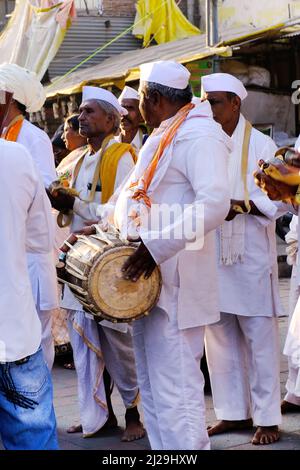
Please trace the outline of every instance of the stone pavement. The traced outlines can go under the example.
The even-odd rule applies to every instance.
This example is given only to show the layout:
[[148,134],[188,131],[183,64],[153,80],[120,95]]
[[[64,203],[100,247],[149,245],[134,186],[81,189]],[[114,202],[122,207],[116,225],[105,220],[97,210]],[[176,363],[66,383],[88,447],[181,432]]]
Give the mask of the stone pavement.
[[[77,388],[75,371],[64,369],[56,365],[53,370],[54,394],[55,407],[57,419],[60,448],[64,450],[131,450],[131,451],[149,449],[149,444],[147,438],[142,439],[131,443],[124,443],[119,440],[124,426],[124,408],[118,392],[114,389],[113,396],[113,405],[120,427],[116,430],[104,433],[96,437],[83,439],[80,434],[67,434],[66,430],[69,426],[80,422],[77,404]],[[290,414],[283,417],[282,430],[282,437],[280,441],[274,444],[266,446],[253,446],[250,442],[253,433],[249,431],[241,431],[215,436],[211,438],[212,449],[257,450],[270,450],[285,449],[287,450],[300,449],[300,414]],[[280,293],[285,307],[287,310],[289,286],[289,279],[280,279]],[[215,417],[213,409],[212,400],[210,396],[206,396],[207,420],[207,424],[211,424],[215,421]],[[282,396],[285,394],[284,387],[286,380],[288,367],[286,358],[282,356],[281,361],[281,376]],[[282,317],[279,320],[281,346],[283,345],[287,327],[287,317]]]

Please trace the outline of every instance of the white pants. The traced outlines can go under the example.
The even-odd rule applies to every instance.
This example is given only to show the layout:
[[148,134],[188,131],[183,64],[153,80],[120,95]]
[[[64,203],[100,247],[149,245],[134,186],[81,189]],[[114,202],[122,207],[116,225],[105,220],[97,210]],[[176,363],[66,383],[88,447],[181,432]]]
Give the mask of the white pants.
[[[295,366],[292,361],[290,357],[288,357],[288,369],[289,367],[288,377],[286,385],[287,393],[284,398],[284,400],[294,404],[300,406],[300,396],[295,395],[297,381],[299,380],[299,367]],[[294,265],[290,284],[289,305],[289,325],[290,323],[297,303],[300,295],[300,288],[296,274],[298,266]]]
[[255,317],[250,317],[221,313],[221,320],[217,323],[206,328],[206,334],[205,345],[212,389],[214,406],[217,419],[222,420],[243,420],[252,417],[255,425],[268,426],[280,424],[281,420],[280,403],[280,379],[279,356],[278,318],[261,316]]
[[42,333],[42,339],[41,344],[45,361],[47,364],[50,372],[53,366],[55,352],[54,347],[54,341],[52,333],[52,320],[53,310],[40,310],[37,308],[38,315],[41,323]]
[[210,449],[210,445],[206,429],[205,418],[205,407],[203,390],[204,380],[200,367],[200,361],[203,353],[204,335],[204,327],[191,328],[186,330],[179,330],[177,325],[176,310],[177,300],[175,299],[173,310],[170,314],[170,320],[165,312],[156,306],[148,316],[136,321],[133,325],[133,335],[138,376],[138,380],[140,388],[146,428],[152,449],[157,450],[184,450]]

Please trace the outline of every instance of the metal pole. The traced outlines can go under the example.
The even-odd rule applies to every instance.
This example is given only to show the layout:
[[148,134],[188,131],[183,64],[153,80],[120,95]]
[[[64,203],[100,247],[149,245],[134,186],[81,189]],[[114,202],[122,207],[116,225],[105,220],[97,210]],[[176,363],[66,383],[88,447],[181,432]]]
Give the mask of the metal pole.
[[210,47],[211,43],[211,34],[210,25],[211,9],[211,5],[210,0],[206,0],[206,46],[209,47]]
[[206,46],[211,47],[218,43],[218,4],[217,0],[206,0]]
[[218,42],[218,0],[212,0],[212,41],[213,45],[216,45]]

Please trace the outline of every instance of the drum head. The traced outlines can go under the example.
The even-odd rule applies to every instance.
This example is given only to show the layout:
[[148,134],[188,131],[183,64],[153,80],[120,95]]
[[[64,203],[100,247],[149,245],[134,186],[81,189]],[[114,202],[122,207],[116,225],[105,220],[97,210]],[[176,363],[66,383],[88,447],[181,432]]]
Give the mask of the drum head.
[[99,310],[99,316],[114,322],[129,322],[147,314],[152,307],[157,303],[161,289],[161,276],[159,268],[155,269],[149,279],[146,280],[142,275],[137,282],[128,281],[124,279],[121,269],[127,258],[137,249],[129,245],[128,247],[120,246],[111,249],[100,255],[94,263],[89,276],[89,292],[92,299]]

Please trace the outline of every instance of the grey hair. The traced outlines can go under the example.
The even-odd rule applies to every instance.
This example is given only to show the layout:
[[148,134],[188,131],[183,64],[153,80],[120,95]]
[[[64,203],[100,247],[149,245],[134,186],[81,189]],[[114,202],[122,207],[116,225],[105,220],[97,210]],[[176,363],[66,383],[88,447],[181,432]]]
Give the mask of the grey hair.
[[191,102],[193,95],[192,90],[190,84],[184,89],[177,89],[156,83],[152,82],[143,82],[146,87],[148,96],[154,93],[152,92],[157,92],[161,95],[168,99],[171,103],[187,103]]
[[120,125],[120,115],[113,105],[105,101],[96,99],[98,100],[95,100],[104,112],[108,115],[112,116],[113,120],[113,128],[112,130],[115,134],[118,130]]

